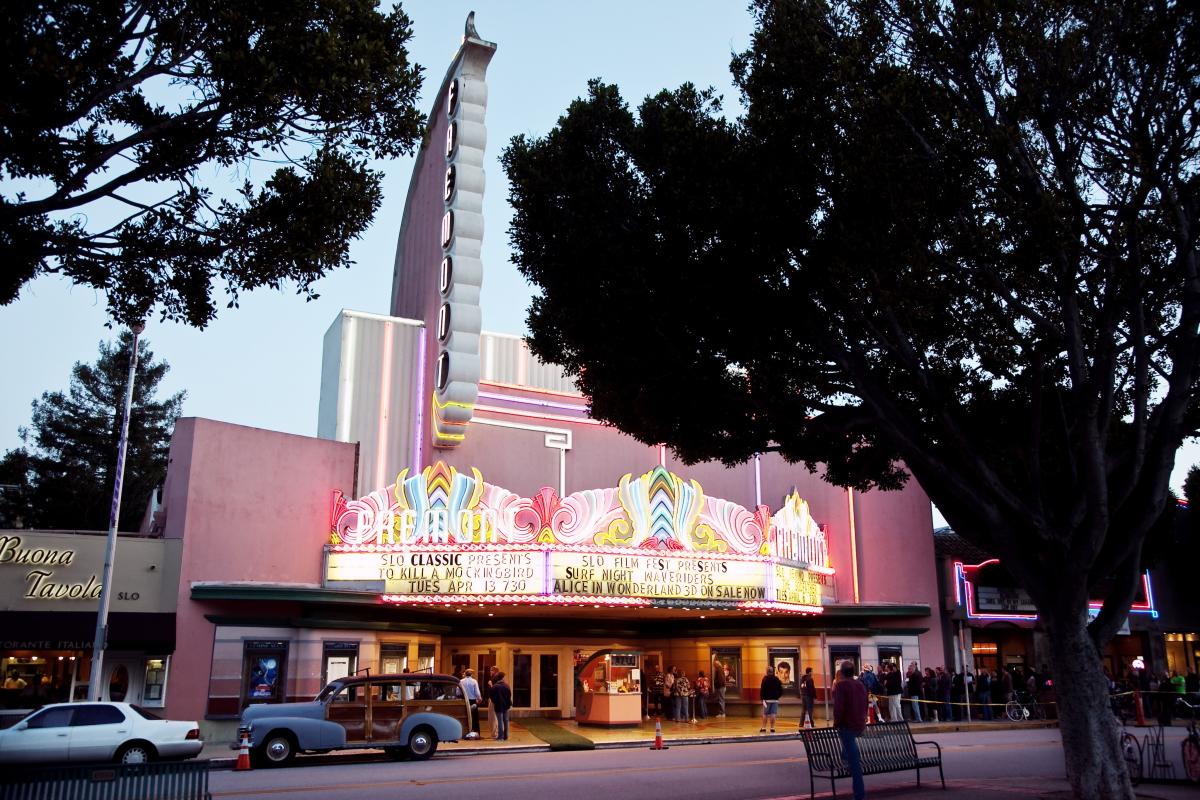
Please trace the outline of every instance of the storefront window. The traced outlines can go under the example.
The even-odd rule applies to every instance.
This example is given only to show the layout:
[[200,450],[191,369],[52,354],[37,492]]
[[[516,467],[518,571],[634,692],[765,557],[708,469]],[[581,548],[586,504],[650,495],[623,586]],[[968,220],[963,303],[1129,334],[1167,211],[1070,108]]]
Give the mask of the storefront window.
[[244,703],[282,702],[284,698],[285,670],[288,642],[278,641],[248,640],[244,646]]
[[394,674],[403,672],[408,667],[408,645],[404,643],[386,643],[380,646],[380,674]]
[[144,678],[142,704],[149,707],[162,707],[165,703],[167,672],[167,659],[163,658],[146,659]]
[[436,646],[433,644],[420,644],[418,650],[418,671],[434,671],[436,662]]
[[726,683],[726,698],[737,698],[742,696],[742,679],[741,648],[713,648],[711,652],[712,675],[719,669],[724,672]]
[[357,670],[358,642],[328,641],[323,644],[323,680],[325,684],[354,674]]
[[902,648],[897,645],[879,645],[878,648],[880,670],[884,664],[890,664],[903,674],[904,670],[904,666],[902,652]]
[[859,645],[830,645],[829,649],[830,667],[829,673],[831,681],[838,675],[842,663],[848,661],[852,663],[856,674],[862,671]]
[[769,654],[769,663],[774,668],[776,677],[780,680],[785,694],[794,694],[799,696],[799,687],[798,674],[799,660],[798,649],[770,649]]

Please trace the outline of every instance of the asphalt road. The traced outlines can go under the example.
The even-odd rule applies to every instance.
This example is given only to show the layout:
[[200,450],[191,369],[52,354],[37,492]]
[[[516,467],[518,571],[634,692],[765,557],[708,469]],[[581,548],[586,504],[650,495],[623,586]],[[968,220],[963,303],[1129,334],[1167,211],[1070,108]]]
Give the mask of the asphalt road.
[[[808,772],[799,740],[680,746],[659,753],[645,749],[611,749],[581,752],[462,755],[439,754],[427,762],[337,764],[326,760],[308,767],[301,763],[289,769],[212,773],[210,785],[214,799],[275,798],[290,800],[337,800],[341,798],[414,798],[510,800],[589,800],[594,797],[627,800],[661,800],[675,798],[723,800],[784,797],[809,794]],[[868,792],[893,797],[949,797],[1036,796],[1065,775],[1060,739],[1057,729],[931,734],[943,747],[946,777],[954,791],[934,794],[937,778],[923,771],[924,791],[916,789],[914,772],[868,777]],[[838,781],[839,796],[850,796],[848,781]],[[1168,739],[1168,750],[1178,752],[1180,735]],[[829,796],[829,782],[817,785],[818,795]]]

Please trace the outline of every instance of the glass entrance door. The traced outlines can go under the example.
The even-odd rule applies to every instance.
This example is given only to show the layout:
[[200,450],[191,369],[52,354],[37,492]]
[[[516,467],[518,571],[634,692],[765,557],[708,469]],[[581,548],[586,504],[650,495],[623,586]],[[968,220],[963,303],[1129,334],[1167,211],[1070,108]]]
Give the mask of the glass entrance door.
[[559,689],[559,655],[555,653],[514,653],[513,658],[513,673],[511,681],[514,707],[533,710],[544,709],[556,709],[560,708]]

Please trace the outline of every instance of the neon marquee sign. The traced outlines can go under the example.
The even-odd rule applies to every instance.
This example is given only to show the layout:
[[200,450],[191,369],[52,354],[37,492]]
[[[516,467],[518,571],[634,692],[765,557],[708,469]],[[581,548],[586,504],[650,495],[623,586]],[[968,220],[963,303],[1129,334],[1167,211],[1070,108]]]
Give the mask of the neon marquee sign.
[[335,493],[325,571],[326,586],[379,592],[386,602],[421,604],[488,597],[488,602],[604,602],[610,605],[687,602],[699,605],[815,613],[821,610],[823,588],[833,581],[824,529],[813,520],[808,505],[794,491],[774,516],[762,505],[753,511],[729,501],[707,496],[698,482],[685,480],[661,466],[637,477],[627,473],[614,488],[583,490],[561,498],[550,486],[527,498],[485,482],[476,468],[468,474],[439,462],[414,475],[402,471],[394,485],[353,501]]

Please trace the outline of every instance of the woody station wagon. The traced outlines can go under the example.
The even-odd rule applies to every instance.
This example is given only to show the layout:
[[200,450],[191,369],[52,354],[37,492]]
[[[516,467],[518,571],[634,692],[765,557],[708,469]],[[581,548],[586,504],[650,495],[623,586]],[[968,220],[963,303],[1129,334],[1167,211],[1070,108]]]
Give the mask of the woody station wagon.
[[324,753],[340,749],[380,748],[393,758],[429,759],[435,752],[440,741],[458,741],[470,727],[470,706],[454,676],[424,673],[406,673],[344,678],[329,683],[312,702],[249,705],[243,712],[235,748],[246,735],[254,758],[263,766],[287,766],[298,752]]

